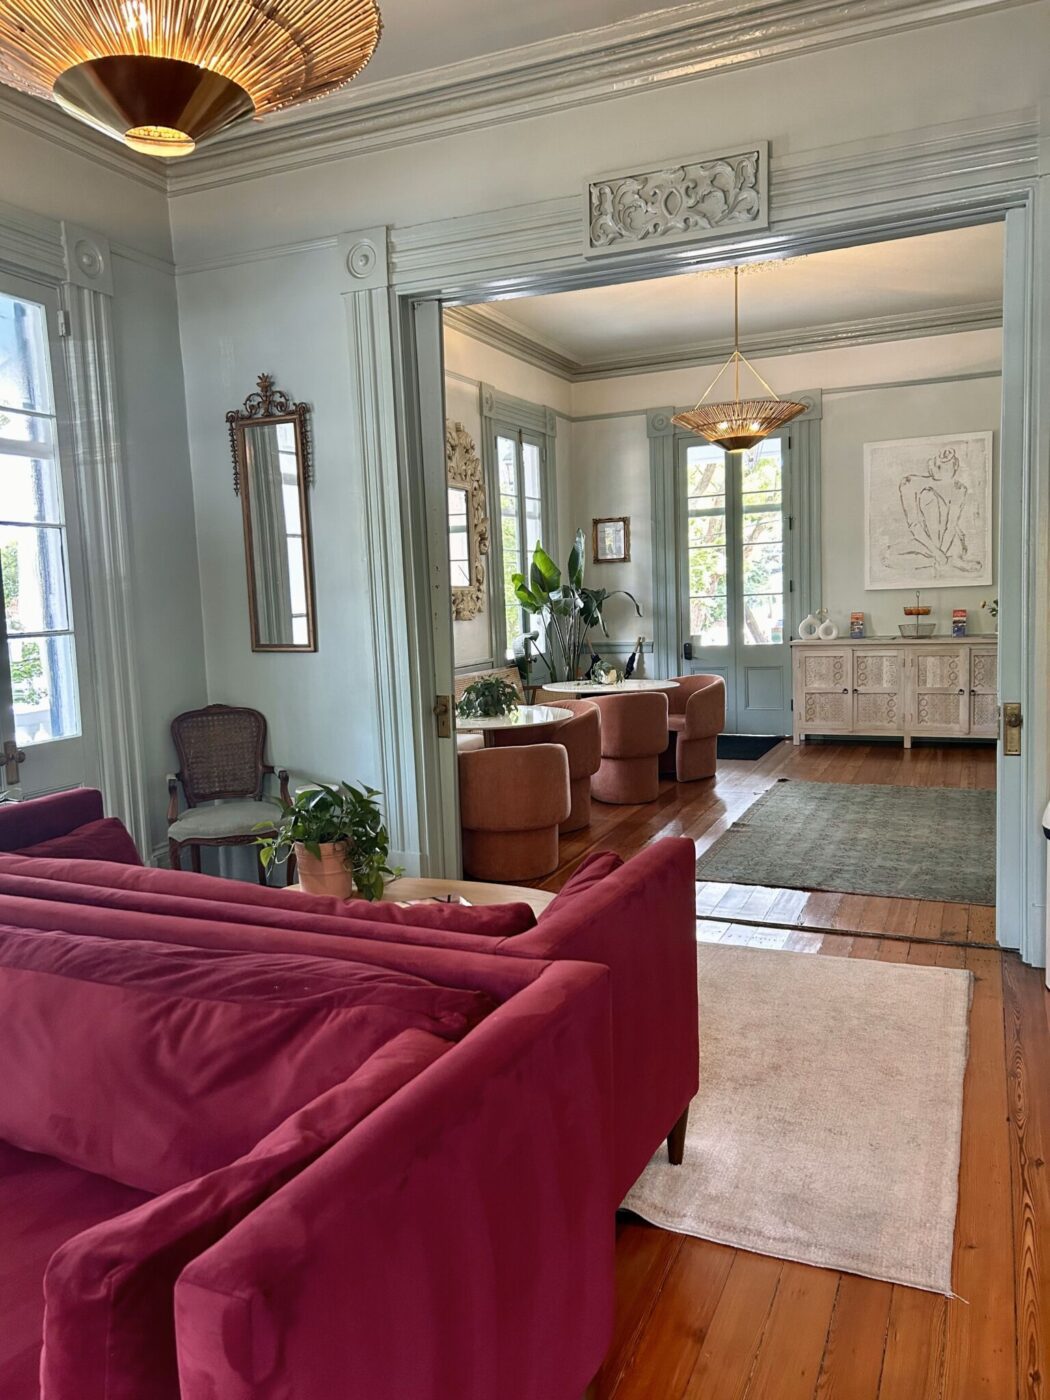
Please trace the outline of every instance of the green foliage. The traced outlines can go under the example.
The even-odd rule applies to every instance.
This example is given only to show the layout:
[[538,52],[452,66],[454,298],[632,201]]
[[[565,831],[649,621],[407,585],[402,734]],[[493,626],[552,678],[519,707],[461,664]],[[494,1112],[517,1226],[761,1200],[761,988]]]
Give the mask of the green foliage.
[[46,690],[36,685],[37,681],[43,678],[44,672],[39,642],[30,640],[22,643],[20,656],[16,659],[13,653],[11,657],[10,670],[14,701],[18,704],[31,707],[39,705],[46,697]]
[[539,542],[534,549],[528,582],[522,573],[513,573],[511,580],[517,600],[527,611],[542,620],[546,649],[536,646],[537,653],[546,666],[552,681],[577,679],[591,628],[598,627],[608,637],[603,611],[608,598],[625,595],[634,606],[638,617],[642,615],[636,599],[626,590],[591,589],[584,587],[584,533],[578,529],[570,555],[565,576]]
[[511,713],[518,706],[518,693],[512,685],[499,676],[486,676],[466,686],[457,707],[457,713],[464,718],[498,717]]
[[388,867],[389,839],[377,798],[380,792],[365,785],[358,788],[344,782],[336,786],[319,783],[298,793],[290,804],[281,803],[281,814],[274,837],[259,837],[260,857],[265,869],[287,860],[297,842],[315,857],[319,857],[322,844],[347,843],[346,867],[352,871],[356,888],[365,899],[374,900],[381,898],[387,876],[392,877],[402,872]]

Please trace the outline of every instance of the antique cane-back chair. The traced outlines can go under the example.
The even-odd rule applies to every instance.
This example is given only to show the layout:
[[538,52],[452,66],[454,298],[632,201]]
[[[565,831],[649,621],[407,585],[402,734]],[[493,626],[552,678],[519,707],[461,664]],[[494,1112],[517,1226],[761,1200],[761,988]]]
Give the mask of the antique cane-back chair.
[[[179,762],[179,772],[168,775],[168,833],[171,868],[181,869],[181,847],[189,846],[193,871],[201,871],[201,847],[253,845],[261,835],[273,834],[273,828],[260,825],[276,818],[280,809],[276,800],[264,793],[265,778],[277,772],[282,802],[289,802],[288,773],[263,761],[267,728],[265,716],[253,709],[216,704],[177,715],[170,726]],[[178,789],[181,782],[187,808],[180,815]],[[258,882],[266,883],[265,872],[257,853]]]

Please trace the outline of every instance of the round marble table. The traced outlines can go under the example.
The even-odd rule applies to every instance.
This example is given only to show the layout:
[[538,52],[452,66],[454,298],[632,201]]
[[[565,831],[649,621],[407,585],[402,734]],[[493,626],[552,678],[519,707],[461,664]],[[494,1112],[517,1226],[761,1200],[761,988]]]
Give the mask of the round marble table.
[[542,687],[546,692],[583,697],[590,697],[613,694],[638,693],[657,691],[667,691],[678,688],[678,681],[641,678],[636,679],[632,678],[612,684],[603,684],[599,682],[584,680],[567,682],[547,683]]
[[482,732],[486,747],[505,745],[537,743],[545,742],[558,724],[574,718],[571,710],[545,704],[533,705],[523,704],[506,715],[489,717],[456,717],[456,728],[463,732]]

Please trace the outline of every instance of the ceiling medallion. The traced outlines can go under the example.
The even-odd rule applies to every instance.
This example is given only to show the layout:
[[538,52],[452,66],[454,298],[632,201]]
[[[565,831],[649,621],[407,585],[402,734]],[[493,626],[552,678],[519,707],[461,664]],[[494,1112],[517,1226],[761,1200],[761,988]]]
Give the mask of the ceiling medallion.
[[[739,267],[734,267],[734,350],[694,409],[674,416],[672,421],[676,426],[697,434],[728,451],[740,451],[750,448],[777,429],[806,411],[807,405],[800,402],[780,399],[739,350]],[[732,367],[734,374],[734,392],[732,400],[706,402],[722,377]],[[768,397],[740,398],[741,366],[751,374]]]
[[249,116],[259,116],[324,96],[351,81],[372,57],[381,33],[381,19],[375,0],[330,0],[322,6],[310,0],[86,0],[15,0],[0,5],[0,82],[36,96],[52,100],[79,119],[146,154],[168,158],[189,155],[198,142]]

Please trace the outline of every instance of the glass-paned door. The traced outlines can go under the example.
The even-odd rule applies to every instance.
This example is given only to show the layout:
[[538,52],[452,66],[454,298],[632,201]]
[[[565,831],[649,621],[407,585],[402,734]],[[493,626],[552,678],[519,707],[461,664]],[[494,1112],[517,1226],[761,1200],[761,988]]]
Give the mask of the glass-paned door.
[[511,655],[514,642],[537,626],[530,614],[523,610],[515,595],[512,577],[517,571],[529,578],[531,555],[536,544],[543,541],[543,450],[539,439],[521,431],[499,429],[496,434],[496,454],[499,483],[503,604],[507,657]]
[[[52,289],[0,281],[0,572],[2,576],[2,609],[0,613],[0,737],[8,760],[0,769],[0,791],[15,798],[98,781],[98,761],[90,687],[84,683],[86,621],[83,611],[84,584],[71,481],[64,478],[59,426],[62,416],[62,371],[53,355],[57,333],[57,303]],[[20,753],[26,756],[20,764],[12,760]]]
[[683,632],[692,647],[692,671],[723,675],[727,689],[727,732],[783,734],[791,733],[787,561],[786,440],[773,436],[745,452],[730,454],[711,444],[684,438],[679,449],[680,547],[684,561]]

